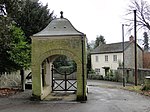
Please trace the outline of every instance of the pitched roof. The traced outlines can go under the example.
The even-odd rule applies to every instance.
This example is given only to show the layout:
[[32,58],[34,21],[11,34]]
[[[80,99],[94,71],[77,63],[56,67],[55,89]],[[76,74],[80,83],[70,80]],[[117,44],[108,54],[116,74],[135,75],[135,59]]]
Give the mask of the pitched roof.
[[[95,50],[91,51],[91,54],[97,54],[108,53],[112,53],[123,52],[123,42],[118,42],[120,43],[105,44],[102,44],[94,49]],[[124,49],[125,49],[133,42],[130,41],[126,41],[128,42],[124,42]]]

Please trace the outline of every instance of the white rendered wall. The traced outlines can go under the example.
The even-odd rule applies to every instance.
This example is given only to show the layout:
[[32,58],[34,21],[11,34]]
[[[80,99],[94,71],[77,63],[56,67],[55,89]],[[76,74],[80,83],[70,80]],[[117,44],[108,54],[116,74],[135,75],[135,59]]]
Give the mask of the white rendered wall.
[[[117,70],[118,66],[119,68],[119,63],[121,63],[122,65],[123,60],[122,62],[123,58],[123,53],[109,53],[107,54],[93,54],[91,55],[91,59],[92,69],[95,70],[97,68],[101,69],[100,70],[100,75],[104,75],[103,76],[105,75],[105,70],[101,67],[110,67],[111,70]],[[117,55],[117,61],[113,61],[113,55]],[[108,55],[108,61],[105,61],[105,55]],[[96,56],[98,56],[98,60],[96,63]]]

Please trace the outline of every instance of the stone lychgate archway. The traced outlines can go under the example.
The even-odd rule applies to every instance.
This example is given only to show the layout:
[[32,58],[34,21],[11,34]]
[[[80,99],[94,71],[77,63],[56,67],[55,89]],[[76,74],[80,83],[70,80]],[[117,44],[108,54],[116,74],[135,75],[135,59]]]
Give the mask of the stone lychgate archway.
[[[64,55],[73,59],[77,65],[77,89],[76,96],[77,100],[85,100],[87,99],[86,92],[86,35],[76,30],[67,18],[63,18],[63,16],[61,12],[61,17],[55,19],[51,21],[45,29],[38,33],[33,35],[32,38],[32,87],[32,91],[33,97],[37,98],[41,100],[45,98],[48,94],[51,94],[52,90],[52,85],[51,81],[52,81],[51,77],[52,73],[51,72],[52,62],[60,55]],[[43,72],[42,70],[44,64],[45,65],[46,71],[44,77],[43,74],[42,76]]]

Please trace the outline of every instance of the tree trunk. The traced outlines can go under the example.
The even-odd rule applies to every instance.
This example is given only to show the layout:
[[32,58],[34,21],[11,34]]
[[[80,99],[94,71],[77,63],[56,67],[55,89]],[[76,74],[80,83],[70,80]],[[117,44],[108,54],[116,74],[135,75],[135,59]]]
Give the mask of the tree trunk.
[[24,91],[25,89],[25,85],[24,74],[24,70],[22,69],[20,70],[21,80],[21,90]]

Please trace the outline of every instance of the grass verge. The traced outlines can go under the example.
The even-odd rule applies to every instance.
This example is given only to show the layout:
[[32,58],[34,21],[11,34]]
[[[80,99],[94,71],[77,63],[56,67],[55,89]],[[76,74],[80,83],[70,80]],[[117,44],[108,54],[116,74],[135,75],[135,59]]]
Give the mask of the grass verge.
[[127,87],[123,87],[120,89],[128,90],[133,92],[137,92],[138,93],[146,96],[150,96],[150,90],[146,91],[142,90],[142,86],[125,86]]

